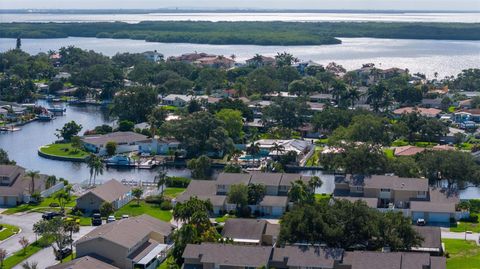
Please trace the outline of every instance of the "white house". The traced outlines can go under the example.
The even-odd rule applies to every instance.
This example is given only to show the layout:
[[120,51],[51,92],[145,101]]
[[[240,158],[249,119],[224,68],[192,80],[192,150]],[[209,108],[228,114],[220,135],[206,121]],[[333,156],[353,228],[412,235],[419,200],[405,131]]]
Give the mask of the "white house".
[[122,153],[135,151],[139,150],[139,144],[142,142],[147,141],[147,136],[133,132],[116,132],[103,135],[98,135],[86,136],[81,139],[86,150],[90,152],[96,153],[100,155],[106,155],[106,144],[109,142],[115,142],[117,146],[116,149],[116,153]]

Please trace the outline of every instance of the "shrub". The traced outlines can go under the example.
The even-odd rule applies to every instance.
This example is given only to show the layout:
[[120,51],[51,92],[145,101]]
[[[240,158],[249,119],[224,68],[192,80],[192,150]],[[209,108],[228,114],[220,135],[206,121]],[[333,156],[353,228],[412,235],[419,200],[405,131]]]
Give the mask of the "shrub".
[[160,204],[161,211],[162,210],[170,210],[174,207],[172,207],[172,203],[170,201],[166,200],[164,201]]
[[166,181],[166,185],[167,187],[184,188],[188,187],[189,183],[190,183],[191,179],[182,177],[168,177]]
[[150,195],[152,196],[148,196],[145,198],[145,202],[148,203],[152,204],[156,204],[160,205],[164,200],[160,195]]
[[3,230],[4,227],[2,227],[4,226],[0,224],[0,230]]

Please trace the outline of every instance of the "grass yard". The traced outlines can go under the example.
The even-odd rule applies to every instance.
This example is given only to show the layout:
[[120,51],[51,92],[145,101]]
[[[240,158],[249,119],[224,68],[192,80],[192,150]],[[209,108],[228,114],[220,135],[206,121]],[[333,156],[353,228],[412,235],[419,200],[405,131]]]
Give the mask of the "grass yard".
[[171,211],[166,211],[160,209],[159,205],[145,203],[144,201],[140,201],[140,203],[138,206],[136,200],[132,200],[130,203],[124,206],[115,212],[115,217],[119,218],[123,215],[136,216],[146,214],[163,221],[169,221],[172,219],[172,215]]
[[219,217],[215,218],[215,221],[218,223],[223,223],[228,219],[232,218],[236,218],[236,216],[234,215],[225,214],[224,216]]
[[165,196],[171,198],[175,198],[179,195],[185,191],[185,188],[178,188],[168,187],[170,188],[166,188],[163,193],[164,195]]
[[2,241],[6,239],[19,232],[21,230],[16,226],[15,226],[7,224],[0,224],[2,227],[3,225],[3,229],[4,230],[0,231],[0,241]]
[[317,201],[328,200],[326,201],[330,200],[331,196],[330,194],[315,194],[315,200]]
[[[27,204],[22,204],[16,207],[10,208],[3,212],[3,214],[10,215],[12,214],[34,210],[38,212],[51,211],[55,211],[60,209],[59,207],[55,207],[55,208],[50,207],[50,204],[54,203],[58,203],[59,202],[55,199],[51,197],[48,197],[43,199],[41,203],[37,205]],[[65,206],[68,207],[74,207],[76,203],[75,200],[77,198],[76,196],[72,196],[72,200]]]
[[69,143],[61,143],[57,144],[52,144],[40,147],[39,151],[45,154],[62,157],[78,159],[83,159],[89,156],[89,153],[83,150],[73,148],[71,144]]
[[[450,231],[455,232],[460,232],[471,231],[476,233],[480,233],[480,224],[477,220],[477,222],[466,222],[460,221],[457,225],[456,227],[452,227],[451,226]],[[480,219],[480,214],[478,213],[476,214],[472,213],[472,215],[477,215]]]
[[20,250],[14,253],[10,256],[4,260],[3,267],[2,269],[9,269],[14,267],[18,264],[19,264],[26,259],[43,249],[42,245],[36,241],[28,246],[25,250],[25,254],[23,250]]
[[467,241],[455,239],[445,239],[441,241],[443,241],[445,245],[446,252],[448,252],[450,256],[447,260],[447,269],[480,269],[480,247],[476,245],[474,241]]
[[385,154],[388,159],[394,159],[395,155],[394,154],[394,150],[389,148],[387,148],[383,149],[383,150]]

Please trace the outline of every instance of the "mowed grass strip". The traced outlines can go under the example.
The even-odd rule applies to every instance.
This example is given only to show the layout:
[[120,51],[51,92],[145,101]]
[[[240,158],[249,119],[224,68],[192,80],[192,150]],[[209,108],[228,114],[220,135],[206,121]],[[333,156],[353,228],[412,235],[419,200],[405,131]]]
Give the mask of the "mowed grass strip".
[[448,259],[447,257],[447,269],[480,269],[480,247],[476,245],[474,241],[467,241],[459,239],[445,239],[441,241],[443,241],[445,245],[445,251],[450,254]]

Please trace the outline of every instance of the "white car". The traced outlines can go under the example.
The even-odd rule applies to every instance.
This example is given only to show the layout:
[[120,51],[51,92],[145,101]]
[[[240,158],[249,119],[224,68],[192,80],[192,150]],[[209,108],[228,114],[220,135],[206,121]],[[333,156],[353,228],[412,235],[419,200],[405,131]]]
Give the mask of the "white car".
[[416,223],[417,223],[418,226],[425,226],[426,224],[426,223],[425,219],[419,218]]
[[122,215],[122,219],[126,219],[129,218],[129,215]]
[[107,218],[107,223],[114,222],[116,220],[115,216],[112,215]]

